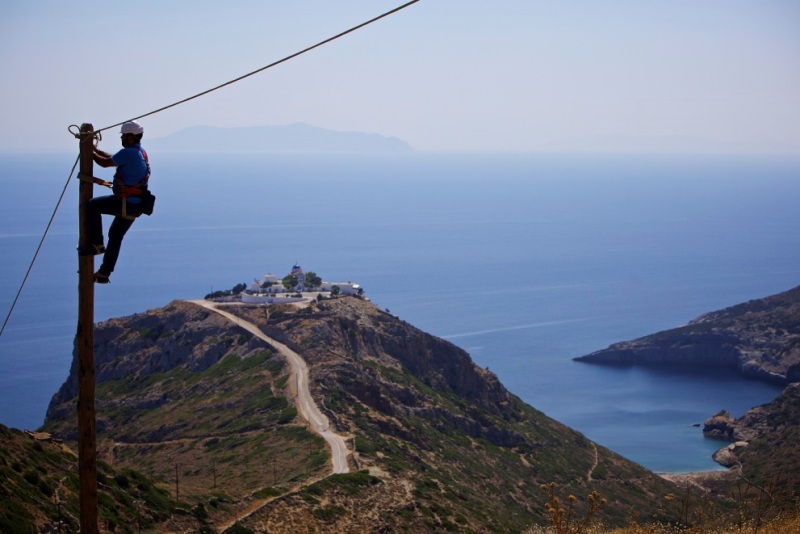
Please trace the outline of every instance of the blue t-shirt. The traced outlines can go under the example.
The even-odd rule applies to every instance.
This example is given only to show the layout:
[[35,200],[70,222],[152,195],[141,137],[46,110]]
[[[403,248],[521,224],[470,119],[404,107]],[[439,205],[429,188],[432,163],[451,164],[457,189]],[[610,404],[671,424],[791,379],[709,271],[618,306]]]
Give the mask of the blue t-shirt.
[[[124,185],[129,186],[133,186],[139,184],[147,175],[148,171],[148,167],[143,155],[140,143],[133,146],[123,148],[111,157],[112,161],[117,165],[117,173],[114,175],[120,177]],[[128,197],[129,203],[137,203],[141,200],[136,197]]]

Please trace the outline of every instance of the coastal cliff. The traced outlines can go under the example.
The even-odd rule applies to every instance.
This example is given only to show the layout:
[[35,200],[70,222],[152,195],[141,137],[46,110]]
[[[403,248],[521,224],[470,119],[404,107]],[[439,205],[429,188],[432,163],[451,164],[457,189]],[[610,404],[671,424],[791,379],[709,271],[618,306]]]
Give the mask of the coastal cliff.
[[[631,507],[647,514],[664,514],[657,503],[676,488],[664,479],[606,449],[529,406],[505,389],[494,374],[475,365],[467,353],[449,342],[429,335],[362,299],[347,297],[315,302],[304,308],[289,306],[224,306],[226,311],[259,328],[271,344],[215,312],[188,302],[176,301],[166,307],[96,325],[98,455],[114,469],[136,469],[178,492],[188,508],[202,507],[203,522],[222,532],[234,522],[255,532],[338,531],[421,531],[444,530],[515,532],[547,521],[542,486],[553,483],[564,496],[576,495],[577,514],[588,507],[587,495],[597,490],[608,503],[597,515],[609,525],[624,523]],[[297,409],[293,377],[277,346],[286,346],[306,360],[311,395],[337,434],[346,438],[350,474],[331,475],[331,452],[323,439],[310,428]],[[52,400],[44,429],[67,441],[75,438],[75,368]]]
[[703,315],[682,326],[633,340],[612,344],[607,348],[574,359],[581,362],[623,365],[637,364],[729,368],[737,370],[742,376],[774,383],[785,384],[800,381],[800,286],[783,293],[755,300]]

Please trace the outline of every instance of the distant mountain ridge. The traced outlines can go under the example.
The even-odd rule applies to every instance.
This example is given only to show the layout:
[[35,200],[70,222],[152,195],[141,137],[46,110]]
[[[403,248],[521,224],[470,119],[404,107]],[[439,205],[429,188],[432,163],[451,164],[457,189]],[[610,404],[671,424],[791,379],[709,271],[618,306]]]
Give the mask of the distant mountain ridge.
[[150,139],[146,141],[147,148],[167,152],[268,153],[273,152],[391,153],[402,153],[414,151],[408,143],[395,137],[389,137],[373,133],[333,131],[301,123],[288,124],[290,125],[241,127],[229,128],[206,126],[195,126],[184,129],[164,137]]

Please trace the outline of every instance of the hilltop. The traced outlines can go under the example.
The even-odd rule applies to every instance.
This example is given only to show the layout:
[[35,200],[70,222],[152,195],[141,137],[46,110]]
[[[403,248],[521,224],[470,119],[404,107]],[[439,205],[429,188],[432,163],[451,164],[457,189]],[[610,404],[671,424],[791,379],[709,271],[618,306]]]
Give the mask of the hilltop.
[[783,293],[751,301],[700,316],[686,325],[633,340],[612,344],[607,348],[574,359],[582,362],[610,364],[670,365],[696,367],[715,367],[736,369],[742,376],[782,384],[800,381],[800,286]]
[[[331,476],[330,449],[297,413],[287,361],[271,346],[219,314],[192,303],[176,301],[166,307],[98,324],[95,334],[99,455],[116,469],[134,467],[171,490],[187,510],[203,504],[207,524],[229,528],[232,515],[253,531],[313,529],[364,531],[418,531],[442,529],[515,532],[547,520],[540,485],[554,483],[563,496],[575,494],[578,507],[585,510],[589,493],[597,491],[608,501],[598,517],[609,524],[624,524],[631,509],[668,519],[671,515],[659,506],[662,496],[676,490],[671,483],[593,442],[522,402],[502,386],[494,374],[475,365],[465,352],[447,341],[428,335],[360,298],[346,297],[312,303],[312,307],[272,306],[268,318],[264,307],[228,306],[224,309],[256,324],[267,336],[301,354],[308,364],[310,393],[336,432],[348,442],[350,473]],[[75,383],[72,375],[51,401],[45,429],[66,440],[75,439]]]

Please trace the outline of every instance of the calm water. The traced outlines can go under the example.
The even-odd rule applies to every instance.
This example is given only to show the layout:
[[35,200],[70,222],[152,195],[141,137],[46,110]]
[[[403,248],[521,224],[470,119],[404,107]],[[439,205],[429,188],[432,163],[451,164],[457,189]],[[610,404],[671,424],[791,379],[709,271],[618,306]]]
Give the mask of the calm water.
[[[685,471],[716,468],[709,454],[721,444],[704,439],[696,425],[723,407],[737,415],[772,398],[779,388],[743,380],[734,374],[604,367],[573,362],[570,358],[628,339],[680,325],[702,313],[785,290],[800,284],[800,158],[462,155],[350,156],[313,155],[231,156],[151,154],[154,171],[152,182],[158,198],[155,216],[138,220],[126,239],[112,285],[97,288],[95,315],[98,321],[162,306],[176,298],[196,298],[272,272],[283,275],[296,261],[328,280],[357,280],[375,303],[419,327],[464,347],[479,365],[492,369],[509,389],[530,404],[606,446],[656,471]],[[42,423],[47,404],[68,374],[77,312],[77,183],[71,185],[12,319],[0,341],[0,423],[20,428],[36,428]],[[0,195],[0,304],[4,318],[75,159],[75,154],[35,156],[0,154],[4,195]]]

